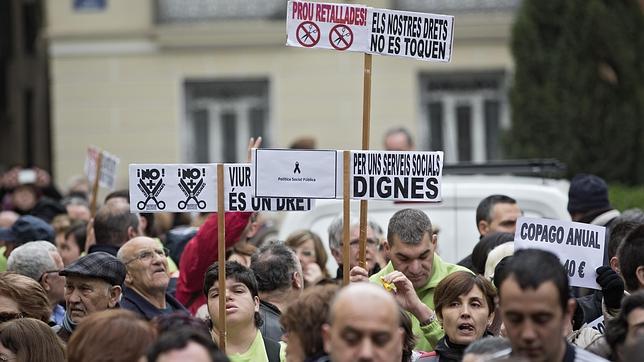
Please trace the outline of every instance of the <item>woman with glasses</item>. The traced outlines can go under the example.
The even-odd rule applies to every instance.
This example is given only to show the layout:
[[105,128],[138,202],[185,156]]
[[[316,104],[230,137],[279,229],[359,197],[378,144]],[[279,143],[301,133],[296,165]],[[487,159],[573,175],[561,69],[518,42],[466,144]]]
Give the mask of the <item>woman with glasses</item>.
[[66,361],[64,345],[49,326],[43,322],[32,318],[16,319],[0,324],[0,361],[35,362],[62,362]]
[[313,232],[308,230],[301,230],[293,233],[286,239],[285,244],[294,250],[301,264],[306,288],[318,284],[320,281],[331,278],[326,268],[327,258],[327,254],[319,236]]
[[33,318],[48,323],[50,319],[51,309],[47,296],[43,288],[34,280],[28,277],[18,274],[5,272],[0,274],[0,322],[22,317],[29,318]]

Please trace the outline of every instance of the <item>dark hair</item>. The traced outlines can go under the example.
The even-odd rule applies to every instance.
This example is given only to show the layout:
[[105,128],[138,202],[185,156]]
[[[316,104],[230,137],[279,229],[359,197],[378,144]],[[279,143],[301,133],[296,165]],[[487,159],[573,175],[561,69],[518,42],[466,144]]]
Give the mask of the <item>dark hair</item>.
[[416,338],[413,331],[412,321],[409,315],[406,311],[399,307],[400,325],[404,332],[402,344],[402,362],[410,362],[416,342]]
[[507,274],[500,282],[499,297],[502,298],[502,283],[510,277],[514,278],[522,290],[529,288],[536,289],[545,282],[552,281],[557,289],[559,294],[558,298],[563,311],[567,310],[567,305],[569,298],[569,281],[565,271],[558,257],[554,254],[547,251],[536,249],[523,249],[515,252],[513,256],[509,261],[507,265]]
[[291,249],[283,244],[277,243],[262,246],[257,253],[253,254],[251,258],[251,268],[256,278],[257,282],[258,291],[265,292],[270,292],[280,290],[285,290],[291,287],[294,273],[298,271],[297,264],[297,257]]
[[129,202],[130,197],[129,196],[129,190],[127,189],[123,189],[119,190],[116,190],[112,192],[110,192],[105,198],[103,203],[107,203],[110,199],[117,198],[123,198],[127,200]]
[[85,250],[85,245],[87,233],[87,222],[81,220],[77,220],[72,223],[65,233],[65,239],[69,238],[70,235],[73,235],[75,241],[79,248],[81,252]]
[[497,246],[514,240],[514,235],[510,233],[500,232],[494,232],[486,235],[476,244],[472,252],[472,261],[473,267],[472,271],[479,274],[483,274],[485,271],[485,266],[488,254]]
[[110,309],[90,314],[80,323],[71,337],[68,344],[68,362],[77,362],[104,361],[105,352],[109,354],[112,361],[134,362],[139,361],[140,357],[144,356],[147,350],[154,342],[156,338],[156,331],[149,323],[133,312],[123,309]]
[[508,196],[499,194],[496,194],[485,197],[479,204],[476,210],[476,222],[477,228],[480,221],[490,222],[492,218],[491,212],[493,208],[496,204],[501,203],[516,204],[516,200]]
[[610,236],[607,247],[607,253],[609,260],[613,257],[616,256],[620,245],[628,233],[635,229],[639,224],[644,224],[644,212],[640,209],[635,208],[626,210],[613,220],[611,224]]
[[416,245],[420,243],[427,232],[431,236],[433,235],[431,222],[428,216],[421,210],[408,208],[397,211],[389,220],[387,235],[387,240],[390,246],[393,245],[393,238],[396,234],[400,240],[406,244]]
[[488,310],[488,316],[494,312],[495,308],[494,300],[497,294],[492,283],[479,274],[474,274],[464,271],[456,271],[441,280],[435,290],[433,299],[437,315],[442,318],[442,308],[452,302],[457,300],[459,296],[470,292],[475,286],[479,288],[485,298]]
[[498,291],[500,287],[501,282],[506,278],[509,272],[508,265],[513,256],[514,255],[508,255],[500,260],[496,266],[494,270],[494,274],[492,282],[497,290]]
[[[231,279],[243,284],[249,289],[251,296],[259,298],[258,293],[258,284],[255,275],[252,270],[235,261],[225,261],[225,273],[226,279]],[[207,300],[208,298],[208,292],[218,280],[219,276],[218,263],[217,261],[210,266],[205,274],[203,292]],[[255,325],[258,329],[263,323],[261,317],[258,312],[255,312]]]
[[65,352],[65,348],[62,342],[48,325],[40,320],[29,318],[23,318],[9,321],[0,324],[0,343],[15,354],[17,361],[32,362],[62,362],[66,361]]
[[322,326],[328,319],[330,304],[339,289],[338,285],[330,284],[328,285],[314,286],[304,291],[300,297],[291,303],[284,313],[280,318],[280,321],[284,330],[287,334],[293,334],[298,336],[303,351],[306,357],[311,357],[323,352]]
[[170,314],[162,314],[152,319],[151,322],[157,331],[158,336],[159,335],[181,328],[191,328],[189,329],[200,331],[209,335],[209,329],[207,323],[203,320],[196,317],[178,312],[175,312]]
[[605,337],[614,355],[618,346],[624,343],[628,330],[628,322],[627,320],[630,313],[634,310],[640,308],[644,308],[644,289],[627,296],[622,300],[620,312],[616,317],[607,321],[606,324]]
[[620,270],[625,283],[626,290],[631,291],[636,291],[639,287],[639,281],[637,277],[636,271],[639,266],[644,266],[644,224],[640,225],[627,235],[618,251],[618,255]]
[[177,350],[185,348],[191,341],[203,347],[208,353],[211,362],[222,362],[230,360],[221,352],[208,333],[188,327],[183,326],[176,329],[170,330],[165,333],[160,335],[159,339],[151,346],[147,354],[147,362],[155,362],[160,355],[173,350]]
[[128,231],[129,227],[137,229],[139,224],[138,215],[129,212],[129,204],[121,203],[107,203],[97,211],[94,221],[94,230],[97,244],[106,244],[120,247],[123,244],[128,241]]

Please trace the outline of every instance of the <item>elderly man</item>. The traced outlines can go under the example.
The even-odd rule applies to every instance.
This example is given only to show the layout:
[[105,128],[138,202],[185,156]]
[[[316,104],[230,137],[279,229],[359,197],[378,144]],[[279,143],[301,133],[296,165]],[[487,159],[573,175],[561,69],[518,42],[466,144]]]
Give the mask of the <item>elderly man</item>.
[[288,247],[282,244],[270,244],[263,247],[251,257],[251,267],[257,279],[260,302],[259,312],[264,322],[260,328],[263,337],[279,341],[283,334],[280,317],[287,307],[301,295],[304,285],[302,267],[296,254]]
[[[404,209],[395,213],[389,221],[385,251],[389,255],[390,261],[381,271],[371,277],[371,282],[381,284],[393,284],[397,290],[395,296],[401,307],[412,315],[412,330],[417,339],[415,349],[423,351],[432,351],[437,343],[444,335],[443,330],[434,313],[434,291],[439,282],[448,275],[458,270],[469,271],[465,268],[445,262],[435,252],[437,245],[437,236],[433,234],[431,222],[427,215],[423,211],[416,209]],[[368,276],[367,271],[359,267],[354,267],[351,271],[351,281],[366,281]]]
[[[343,218],[340,216],[334,219],[328,228],[329,242],[329,246],[331,253],[338,265],[336,280],[342,281],[343,275],[343,247],[342,243],[343,223]],[[379,239],[378,234],[382,233],[380,226],[372,220],[369,219],[366,236],[366,253],[365,258],[367,269],[370,273],[377,273],[380,269],[376,262],[376,255],[378,251]],[[359,238],[360,228],[359,219],[354,216],[350,216],[350,255],[349,257],[350,265],[349,269],[359,265]]]
[[177,312],[189,314],[186,308],[170,295],[167,290],[170,279],[168,272],[167,253],[165,249],[160,246],[156,240],[148,237],[135,237],[123,245],[116,256],[124,263],[127,271],[121,304],[121,308],[131,310],[149,320],[159,315]]
[[17,273],[31,278],[37,281],[43,288],[47,294],[48,299],[52,309],[50,324],[61,325],[64,318],[65,310],[60,304],[64,299],[65,278],[58,274],[64,267],[62,259],[54,245],[47,241],[31,241],[13,250],[8,260],[8,271]]
[[351,284],[340,291],[331,305],[328,323],[323,325],[322,332],[324,343],[324,349],[330,356],[332,362],[369,361],[401,361],[402,357],[403,339],[404,332],[400,325],[400,312],[395,300],[392,296],[383,289],[367,283]]
[[76,326],[87,316],[95,312],[118,307],[118,303],[121,296],[123,283],[126,275],[126,269],[122,262],[115,257],[105,252],[95,252],[82,257],[62,270],[59,274],[66,277],[65,291],[64,295],[67,308],[62,327],[58,332],[58,336],[65,341],[68,341]]

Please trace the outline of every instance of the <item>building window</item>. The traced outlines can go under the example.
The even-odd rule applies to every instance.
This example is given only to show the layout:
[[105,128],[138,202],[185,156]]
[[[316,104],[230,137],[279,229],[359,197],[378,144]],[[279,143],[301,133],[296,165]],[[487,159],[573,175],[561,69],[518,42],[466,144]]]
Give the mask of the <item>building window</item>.
[[268,111],[268,80],[212,81],[204,81],[196,80],[185,82],[186,108],[186,120],[184,136],[184,153],[186,162],[206,163],[211,162],[246,162],[248,141],[250,137],[263,137],[262,147],[269,147],[270,143]]
[[507,77],[503,71],[494,72],[444,74],[421,74],[421,96],[422,110],[421,135],[420,144],[431,150],[444,150],[446,162],[483,162],[502,158],[500,133],[509,127],[509,120],[505,82]]
[[283,0],[263,0],[259,1],[255,0],[156,0],[157,23],[199,22],[203,22],[223,20],[248,20],[252,19],[273,20],[283,20],[286,16],[286,2]]

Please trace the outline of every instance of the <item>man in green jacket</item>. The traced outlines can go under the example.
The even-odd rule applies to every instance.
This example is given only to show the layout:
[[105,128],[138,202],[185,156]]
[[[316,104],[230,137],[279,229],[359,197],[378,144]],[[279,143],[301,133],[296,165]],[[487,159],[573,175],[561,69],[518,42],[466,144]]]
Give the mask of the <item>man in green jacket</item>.
[[[394,295],[400,306],[410,314],[412,321],[412,328],[417,340],[415,349],[422,351],[432,351],[439,339],[445,335],[433,309],[434,305],[433,300],[435,288],[442,279],[453,272],[462,270],[470,271],[463,267],[443,261],[435,252],[437,244],[437,237],[433,234],[431,223],[427,215],[423,211],[415,209],[404,209],[395,213],[391,218],[388,225],[387,240],[383,246],[391,261],[382,270],[368,278],[371,282],[383,285],[393,284],[394,290]],[[359,267],[354,267],[351,271],[351,282],[366,281],[368,277],[367,271]]]

